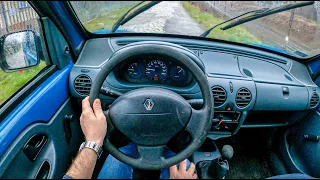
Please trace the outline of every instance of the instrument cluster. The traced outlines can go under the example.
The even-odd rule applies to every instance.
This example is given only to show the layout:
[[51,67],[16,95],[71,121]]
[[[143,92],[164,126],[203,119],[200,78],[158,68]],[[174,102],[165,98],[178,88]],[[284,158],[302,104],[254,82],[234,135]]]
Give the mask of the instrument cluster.
[[128,82],[133,83],[140,83],[161,84],[165,84],[175,86],[186,86],[192,81],[192,77],[190,72],[186,70],[186,68],[173,62],[169,60],[161,59],[154,59],[146,58],[144,59],[132,60],[126,63],[121,66],[119,74],[120,78]]

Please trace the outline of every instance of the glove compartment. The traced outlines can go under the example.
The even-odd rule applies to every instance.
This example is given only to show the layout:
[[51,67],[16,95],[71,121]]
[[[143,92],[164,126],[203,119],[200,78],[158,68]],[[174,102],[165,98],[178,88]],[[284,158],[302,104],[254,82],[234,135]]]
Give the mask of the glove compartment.
[[253,110],[275,110],[279,111],[290,110],[302,110],[306,109],[308,102],[309,97],[308,96],[308,90],[306,87],[292,86],[276,84],[258,83],[256,83],[257,95],[256,102],[254,107]]

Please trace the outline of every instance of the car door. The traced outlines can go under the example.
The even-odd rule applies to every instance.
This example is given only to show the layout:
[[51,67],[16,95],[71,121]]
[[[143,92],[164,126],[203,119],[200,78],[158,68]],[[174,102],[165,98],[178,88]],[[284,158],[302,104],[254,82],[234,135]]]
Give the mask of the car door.
[[[83,140],[83,136],[79,123],[79,111],[74,110],[78,108],[69,95],[69,73],[73,65],[73,61],[69,52],[68,45],[60,32],[54,24],[46,17],[40,17],[28,2],[24,1],[0,1],[0,12],[2,28],[1,31],[2,38],[1,47],[3,47],[0,62],[2,70],[0,70],[0,174],[0,178],[35,178],[39,179],[54,178],[61,178],[71,163],[76,154],[80,144]],[[34,41],[30,41],[30,36],[19,36],[24,33],[31,33]],[[26,39],[34,44],[24,43]],[[8,48],[6,47],[19,47],[17,48]]]

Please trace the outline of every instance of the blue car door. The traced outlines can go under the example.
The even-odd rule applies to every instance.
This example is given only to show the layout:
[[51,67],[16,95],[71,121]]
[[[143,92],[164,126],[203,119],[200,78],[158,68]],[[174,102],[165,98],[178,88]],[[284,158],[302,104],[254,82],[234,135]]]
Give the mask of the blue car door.
[[[81,113],[74,110],[76,105],[70,97],[69,87],[68,83],[70,71],[73,65],[73,60],[69,50],[69,46],[64,37],[53,22],[49,18],[39,14],[30,4],[25,1],[4,1],[0,2],[1,10],[0,14],[6,18],[5,27],[1,29],[2,42],[1,43],[2,50],[0,63],[3,70],[0,70],[0,166],[0,178],[38,178],[42,179],[49,178],[61,178],[77,153],[80,144],[83,138],[78,118]],[[33,44],[30,44],[30,37],[28,37],[28,43],[22,43],[26,38],[17,34],[32,32],[34,39]],[[18,47],[16,51],[19,51],[19,43],[23,44],[19,56],[15,55],[9,56],[11,52],[18,53],[6,47]],[[8,37],[17,37],[14,42]]]

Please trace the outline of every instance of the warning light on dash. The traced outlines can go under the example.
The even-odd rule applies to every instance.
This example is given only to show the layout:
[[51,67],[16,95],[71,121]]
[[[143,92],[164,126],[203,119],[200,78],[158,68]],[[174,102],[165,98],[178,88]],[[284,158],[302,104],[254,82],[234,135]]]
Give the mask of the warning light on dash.
[[160,80],[159,79],[159,77],[157,76],[153,76],[153,80],[156,81]]

